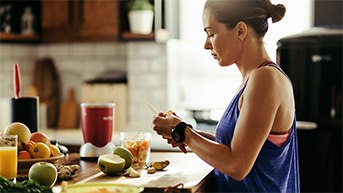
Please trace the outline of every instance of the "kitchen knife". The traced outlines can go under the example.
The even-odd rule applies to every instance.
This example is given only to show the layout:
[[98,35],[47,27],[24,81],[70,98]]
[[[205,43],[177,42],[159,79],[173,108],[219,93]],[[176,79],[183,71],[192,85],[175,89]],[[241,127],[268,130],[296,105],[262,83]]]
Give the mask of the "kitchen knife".
[[21,86],[20,75],[19,68],[18,64],[14,64],[13,72],[13,76],[14,90],[15,97],[16,99],[21,98],[20,95]]
[[[144,99],[143,100],[147,106],[154,115],[158,114],[158,112],[149,102]],[[184,144],[182,144],[179,146],[180,150],[184,153],[187,153],[187,151]],[[171,112],[173,111],[169,111],[167,112]]]
[[158,112],[149,102],[144,99],[143,100],[147,106],[154,115],[158,114]]

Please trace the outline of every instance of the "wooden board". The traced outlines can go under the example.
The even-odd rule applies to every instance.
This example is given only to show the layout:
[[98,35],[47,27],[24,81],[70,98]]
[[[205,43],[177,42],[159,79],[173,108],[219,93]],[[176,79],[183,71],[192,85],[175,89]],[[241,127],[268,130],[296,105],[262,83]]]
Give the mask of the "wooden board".
[[147,170],[143,169],[137,169],[140,173],[142,177],[136,178],[132,178],[124,176],[122,172],[116,176],[109,176],[103,173],[104,172],[99,172],[96,174],[77,183],[77,184],[82,183],[94,182],[109,183],[125,184],[142,186],[148,189],[164,189],[168,187],[173,187],[179,184],[183,184],[183,188],[191,192],[197,192],[199,189],[204,188],[204,183],[209,181],[207,178],[213,169],[213,168],[199,158],[196,154],[192,153],[182,154],[184,153],[171,153],[155,152],[151,154],[151,161],[165,160],[166,159],[170,160],[170,165],[163,171],[159,171],[153,174],[147,174]]
[[62,103],[61,105],[59,118],[58,127],[61,128],[78,128],[79,122],[79,105],[75,100],[75,93],[74,89],[70,89],[68,95],[67,100]]

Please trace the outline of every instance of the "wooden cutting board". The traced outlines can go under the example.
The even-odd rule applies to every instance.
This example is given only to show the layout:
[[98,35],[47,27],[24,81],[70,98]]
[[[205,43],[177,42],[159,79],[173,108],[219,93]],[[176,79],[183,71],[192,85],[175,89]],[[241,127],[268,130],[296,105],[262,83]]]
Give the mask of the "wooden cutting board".
[[122,172],[114,176],[110,176],[105,174],[101,171],[83,180],[76,183],[76,184],[93,183],[105,183],[124,184],[131,185],[142,186],[146,188],[146,190],[156,190],[150,192],[160,192],[155,189],[164,189],[168,187],[174,187],[179,184],[183,184],[184,188],[190,192],[198,192],[199,189],[204,188],[205,183],[207,183],[210,177],[210,174],[213,169],[213,167],[209,165],[199,158],[196,154],[192,153],[182,154],[184,153],[167,152],[152,152],[150,155],[150,161],[166,160],[166,159],[170,161],[170,165],[166,169],[162,171],[158,171],[153,174],[148,174],[146,169],[141,168],[136,170],[140,172],[141,176],[137,178],[132,178],[124,176]]
[[55,128],[58,123],[58,111],[60,107],[60,95],[61,91],[60,84],[60,78],[55,65],[54,61],[50,58],[44,58],[37,60],[34,69],[33,84],[37,90],[39,98],[40,103],[43,103],[47,105],[47,126],[50,128]]
[[78,128],[79,118],[79,104],[76,102],[75,97],[75,92],[73,88],[72,87],[69,91],[68,96],[66,101],[62,102],[60,109],[60,112],[58,126],[60,128]]

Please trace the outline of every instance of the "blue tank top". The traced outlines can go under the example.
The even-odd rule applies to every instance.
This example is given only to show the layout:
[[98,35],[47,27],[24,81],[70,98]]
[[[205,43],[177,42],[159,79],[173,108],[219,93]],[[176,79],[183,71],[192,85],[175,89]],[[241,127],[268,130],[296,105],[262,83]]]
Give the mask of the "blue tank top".
[[[296,130],[296,119],[294,116],[294,119],[290,135],[286,142],[280,147],[268,140],[266,140],[249,174],[242,181],[237,181],[222,173],[215,169],[214,170],[214,175],[213,188],[215,192],[293,192],[291,193],[300,192],[299,179],[298,156]],[[247,84],[247,81],[237,95],[232,100],[218,124],[216,130],[216,134],[215,141],[230,146],[236,124],[239,114],[238,101]],[[260,66],[270,65],[277,68],[288,77],[279,67],[279,66],[271,62],[267,62]]]

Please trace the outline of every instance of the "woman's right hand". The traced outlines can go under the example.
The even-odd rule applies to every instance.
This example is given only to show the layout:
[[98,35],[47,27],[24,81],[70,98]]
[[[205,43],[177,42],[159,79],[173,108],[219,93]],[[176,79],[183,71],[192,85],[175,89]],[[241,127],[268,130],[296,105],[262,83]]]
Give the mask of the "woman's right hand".
[[174,127],[179,123],[182,122],[181,118],[180,118],[174,113],[171,114],[171,113],[164,114],[162,111],[154,116],[154,118],[152,122],[152,128],[157,134],[162,136],[162,138],[166,139],[168,143],[169,145],[170,143],[173,147],[177,147],[181,145],[182,144],[178,143],[172,139],[171,132]]

